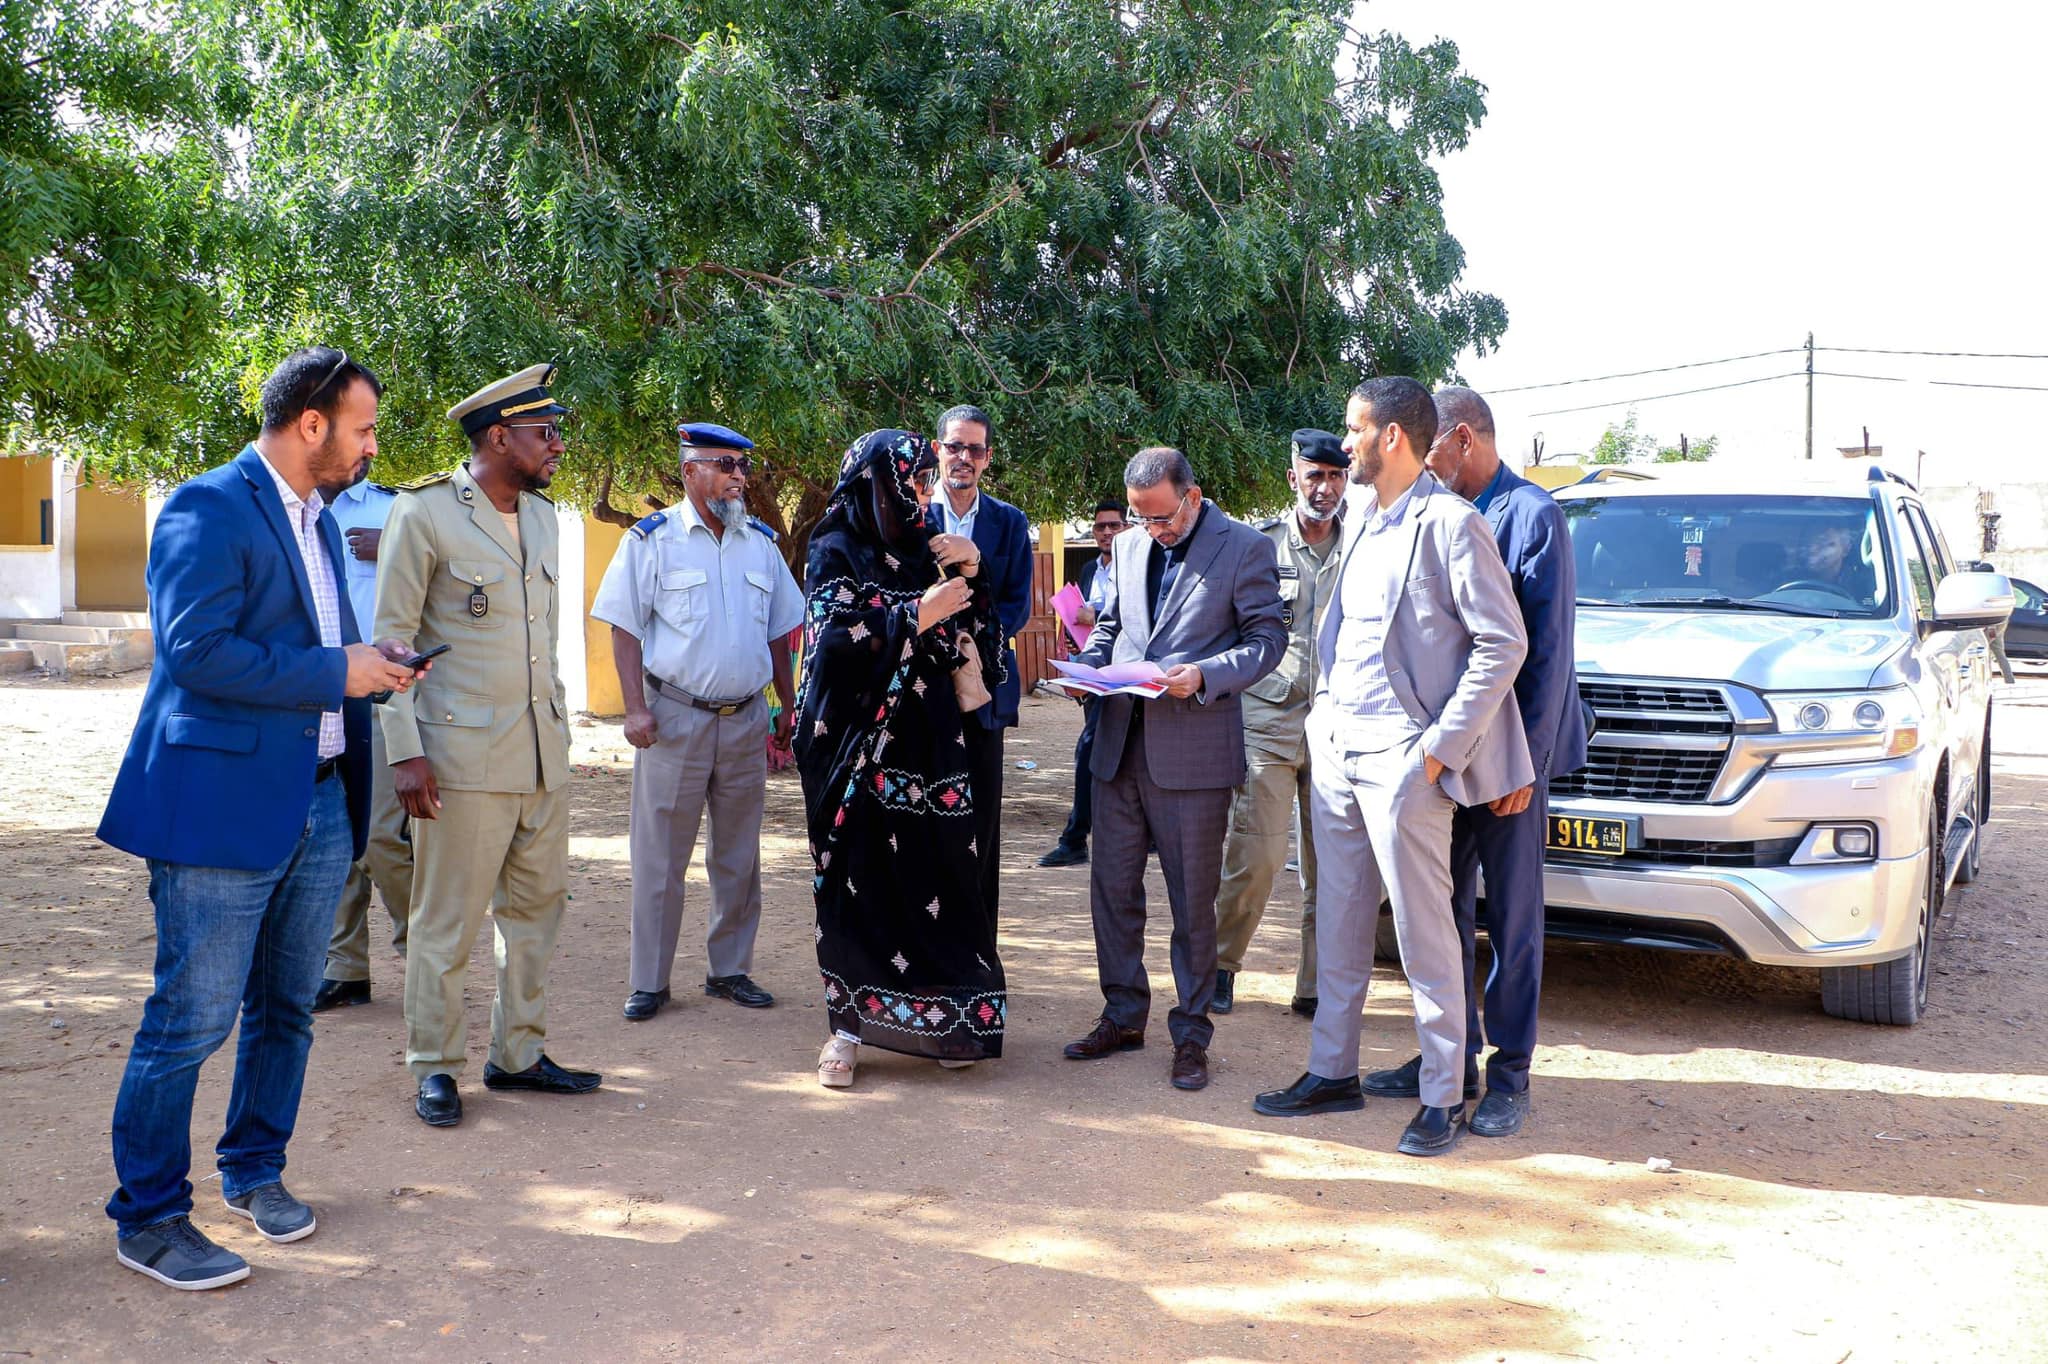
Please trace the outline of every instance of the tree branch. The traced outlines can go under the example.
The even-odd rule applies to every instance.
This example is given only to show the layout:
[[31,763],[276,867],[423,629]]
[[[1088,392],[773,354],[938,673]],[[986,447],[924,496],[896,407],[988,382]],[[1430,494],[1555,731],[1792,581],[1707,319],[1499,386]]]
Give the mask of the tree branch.
[[922,276],[944,251],[958,240],[991,217],[1003,207],[1022,197],[1021,186],[1013,184],[997,199],[941,241],[917,268],[901,292],[905,296],[912,294]]

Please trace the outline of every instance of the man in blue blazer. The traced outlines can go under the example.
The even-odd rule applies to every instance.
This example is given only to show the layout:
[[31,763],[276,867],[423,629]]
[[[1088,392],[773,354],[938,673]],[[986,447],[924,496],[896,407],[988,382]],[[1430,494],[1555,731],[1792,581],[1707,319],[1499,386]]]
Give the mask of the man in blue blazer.
[[[1527,634],[1528,650],[1515,682],[1515,696],[1534,772],[1533,783],[1492,803],[1459,808],[1453,821],[1453,907],[1463,947],[1467,1012],[1467,1088],[1476,1091],[1478,1058],[1488,1040],[1495,1047],[1486,1067],[1485,1095],[1467,1125],[1476,1136],[1507,1136],[1520,1129],[1529,1109],[1529,1069],[1537,1032],[1544,935],[1543,863],[1548,781],[1581,767],[1586,757],[1586,732],[1575,673],[1575,570],[1570,535],[1562,511],[1546,491],[1504,467],[1499,457],[1492,414],[1482,397],[1467,387],[1446,387],[1434,395],[1439,431],[1426,459],[1432,473],[1487,518],[1512,583]],[[1483,1021],[1479,993],[1469,988],[1475,962],[1478,873],[1484,870],[1486,921],[1494,961],[1484,986]],[[1365,1091],[1398,1096],[1417,1092],[1411,1065],[1367,1076]]]
[[166,500],[153,534],[146,577],[157,660],[98,834],[108,844],[147,859],[157,939],[154,985],[129,1055],[112,1118],[112,1147],[119,1186],[106,1207],[118,1228],[118,1262],[175,1289],[209,1289],[248,1277],[248,1264],[191,1225],[190,1121],[198,1070],[241,1021],[234,1082],[218,1157],[224,1203],[274,1243],[311,1235],[315,1216],[282,1185],[286,1146],[295,1125],[329,929],[350,864],[364,851],[370,790],[367,695],[411,685],[404,647],[361,644],[346,600],[339,534],[316,488],[349,481],[374,452],[380,383],[342,352],[319,346],[289,356],[262,385],[263,431],[233,462],[186,482]]
[[[1004,673],[990,700],[965,721],[982,897],[991,920],[998,914],[1000,821],[1004,768],[1004,731],[1018,724],[1021,687],[1012,641],[1030,616],[1033,558],[1028,523],[1021,510],[984,492],[979,483],[990,467],[992,424],[985,410],[965,404],[947,409],[936,423],[944,496],[932,499],[926,522],[935,537],[955,536],[971,539],[982,560],[980,572],[990,583],[1002,637]],[[944,550],[940,538],[934,538],[934,551]]]

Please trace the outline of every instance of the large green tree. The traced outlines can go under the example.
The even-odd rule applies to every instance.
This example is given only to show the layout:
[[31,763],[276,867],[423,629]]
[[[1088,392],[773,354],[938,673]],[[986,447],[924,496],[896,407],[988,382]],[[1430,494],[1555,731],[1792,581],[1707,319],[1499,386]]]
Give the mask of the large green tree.
[[1224,0],[1157,6],[1003,0],[789,6],[625,0],[546,4],[455,0],[276,0],[243,19],[251,64],[265,73],[250,118],[249,186],[266,215],[267,245],[238,281],[236,364],[252,370],[289,344],[324,338],[362,354],[388,381],[386,471],[437,468],[458,453],[440,409],[483,380],[534,359],[560,358],[560,386],[580,412],[573,447],[585,495],[610,486],[615,504],[660,487],[678,418],[723,420],[755,438],[777,473],[758,490],[760,511],[800,532],[818,512],[840,450],[864,429],[924,427],[950,401],[978,401],[996,416],[997,485],[1039,516],[1069,512],[1116,486],[1123,459],[1147,442],[1183,445],[1209,491],[1240,507],[1278,500],[1286,431],[1336,421],[1344,392],[1365,371],[1444,377],[1464,350],[1489,346],[1506,325],[1498,300],[1459,288],[1463,255],[1446,228],[1432,158],[1460,147],[1483,112],[1481,86],[1460,71],[1455,48],[1350,33],[1337,3],[1306,7]]
[[0,5],[0,453],[65,451],[133,474],[151,471],[206,423],[210,403],[191,385],[194,372],[214,353],[222,323],[222,276],[245,247],[244,218],[231,188],[234,158],[219,128],[244,114],[243,83],[215,25],[156,23],[136,9],[89,0],[8,0]]

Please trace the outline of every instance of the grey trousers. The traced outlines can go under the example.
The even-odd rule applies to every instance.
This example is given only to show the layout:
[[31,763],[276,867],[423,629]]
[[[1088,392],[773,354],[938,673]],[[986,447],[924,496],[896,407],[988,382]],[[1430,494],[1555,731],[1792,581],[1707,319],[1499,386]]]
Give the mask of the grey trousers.
[[1421,1102],[1438,1108],[1462,1105],[1466,1012],[1463,952],[1452,909],[1450,850],[1454,801],[1424,777],[1419,735],[1383,752],[1351,755],[1335,750],[1323,726],[1311,724],[1314,835],[1320,880],[1318,925],[1318,1010],[1313,1024],[1309,1071],[1319,1077],[1342,1080],[1358,1073],[1364,1007],[1373,968],[1377,912],[1383,896],[1390,898],[1404,968],[1411,986],[1421,1058]]
[[723,717],[658,694],[649,703],[659,726],[656,745],[635,751],[629,837],[633,892],[629,979],[631,990],[653,992],[669,987],[684,907],[686,876],[704,814],[709,811],[706,863],[711,895],[706,941],[708,977],[748,973],[762,909],[760,850],[767,772],[768,707],[759,695],[733,716]]
[[363,857],[352,864],[336,913],[323,977],[339,981],[369,980],[369,908],[373,883],[393,923],[392,946],[399,955],[405,955],[413,873],[413,857],[405,812],[396,797],[380,722],[370,724],[372,784],[368,838]]
[[1140,736],[1131,732],[1114,779],[1096,779],[1092,793],[1094,850],[1090,861],[1091,906],[1105,1016],[1122,1027],[1144,1029],[1149,1015],[1150,983],[1143,960],[1146,913],[1145,877],[1148,837],[1157,847],[1172,918],[1170,957],[1178,998],[1169,1015],[1169,1033],[1175,1044],[1189,1040],[1208,1047],[1214,1030],[1208,1013],[1215,989],[1217,926],[1215,909],[1231,789],[1167,790],[1152,781],[1143,757]]

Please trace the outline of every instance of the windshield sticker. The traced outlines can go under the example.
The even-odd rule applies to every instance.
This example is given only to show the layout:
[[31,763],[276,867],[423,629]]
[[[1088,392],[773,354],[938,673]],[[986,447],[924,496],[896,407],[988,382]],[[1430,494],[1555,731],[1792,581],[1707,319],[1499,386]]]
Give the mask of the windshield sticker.
[[1685,546],[1684,573],[1686,577],[1700,577],[1703,559],[1703,547],[1698,544],[1689,544]]

